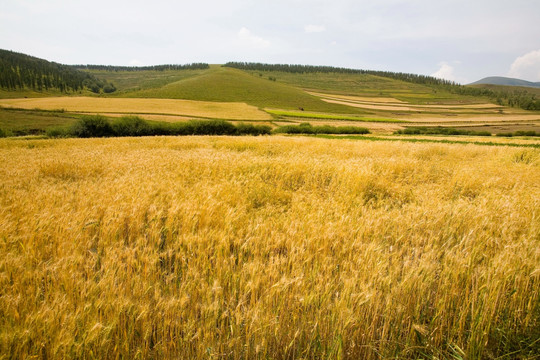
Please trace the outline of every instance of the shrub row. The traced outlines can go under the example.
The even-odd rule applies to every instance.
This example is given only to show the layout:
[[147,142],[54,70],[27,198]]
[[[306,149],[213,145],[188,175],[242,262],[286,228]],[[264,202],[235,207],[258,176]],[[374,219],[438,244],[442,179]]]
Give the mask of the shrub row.
[[523,136],[529,136],[538,137],[540,136],[540,132],[532,131],[514,131],[516,132],[498,133],[497,136],[504,137]]
[[170,135],[263,135],[271,133],[271,128],[265,125],[241,124],[235,125],[229,122],[222,120],[192,120],[187,122],[171,123],[149,122],[135,116],[127,116],[111,121],[104,117],[99,115],[93,116],[85,116],[68,129],[58,128],[54,128],[47,130],[47,135],[51,137],[78,137],[82,138],[97,137],[143,136]]
[[393,134],[416,135],[462,135],[485,136],[491,136],[492,134],[487,131],[478,131],[458,129],[445,127],[408,127],[402,130],[398,130]]
[[274,130],[274,133],[297,134],[367,134],[371,132],[367,128],[352,126],[332,126],[328,125],[318,126],[313,126],[309,123],[303,123],[299,125],[288,125],[280,127]]

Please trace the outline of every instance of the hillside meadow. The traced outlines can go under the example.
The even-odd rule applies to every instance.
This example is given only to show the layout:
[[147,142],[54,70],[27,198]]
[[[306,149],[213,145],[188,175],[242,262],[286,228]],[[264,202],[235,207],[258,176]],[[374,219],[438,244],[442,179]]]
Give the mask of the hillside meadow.
[[169,359],[322,359],[436,358],[441,359],[534,359],[540,351],[540,148],[335,140],[301,137],[266,137],[169,137],[38,140],[0,139],[0,358]]

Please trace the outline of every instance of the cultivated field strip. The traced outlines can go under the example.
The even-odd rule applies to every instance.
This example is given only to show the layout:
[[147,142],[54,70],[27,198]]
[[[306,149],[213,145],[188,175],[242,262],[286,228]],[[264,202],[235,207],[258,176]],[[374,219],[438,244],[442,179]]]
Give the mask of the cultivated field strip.
[[171,99],[112,98],[82,97],[49,97],[45,98],[0,99],[0,106],[26,109],[63,110],[70,112],[89,113],[108,113],[136,115],[140,114],[173,115],[236,120],[270,120],[271,116],[253,106],[238,102],[220,102],[185,100]]
[[365,107],[369,109],[388,110],[417,111],[423,110],[446,111],[453,111],[457,112],[461,111],[482,110],[498,110],[504,107],[490,103],[478,104],[431,104],[427,105],[415,104],[411,104],[392,98],[375,98],[340,95],[309,92],[309,94],[320,97],[324,101],[359,107]]
[[273,136],[252,138],[209,137],[35,140],[0,139],[0,357],[5,358],[65,358],[254,359],[508,358],[532,358],[540,352],[540,149],[461,145],[339,141],[323,139]]

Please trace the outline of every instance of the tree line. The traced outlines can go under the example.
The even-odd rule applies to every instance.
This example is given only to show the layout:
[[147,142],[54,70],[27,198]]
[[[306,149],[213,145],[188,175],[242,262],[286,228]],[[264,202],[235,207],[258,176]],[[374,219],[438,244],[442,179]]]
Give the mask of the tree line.
[[366,74],[390,78],[398,80],[420,84],[433,85],[456,85],[456,83],[454,82],[429,76],[406,73],[383,71],[379,71],[328,66],[301,65],[295,64],[267,64],[259,63],[237,62],[228,62],[223,66],[244,70],[267,71],[278,71],[292,73],[331,73],[354,74]]
[[458,86],[454,86],[447,89],[450,92],[462,95],[481,96],[489,97],[494,102],[502,106],[517,107],[526,110],[531,110],[533,111],[540,110],[540,100],[537,95],[524,89],[506,88],[500,88],[496,90],[482,87]]
[[38,91],[47,90],[58,90],[61,92],[77,92],[86,88],[97,93],[101,91],[108,92],[112,92],[116,90],[114,85],[98,79],[92,75],[79,70],[73,67],[41,59],[23,54],[5,50],[0,50],[0,88],[11,90],[24,89],[30,89]]
[[156,71],[179,70],[191,70],[208,69],[210,64],[204,63],[192,63],[190,64],[179,65],[177,64],[169,64],[149,66],[125,66],[103,65],[74,65],[73,67],[77,69],[86,70],[96,70],[113,72],[128,71]]

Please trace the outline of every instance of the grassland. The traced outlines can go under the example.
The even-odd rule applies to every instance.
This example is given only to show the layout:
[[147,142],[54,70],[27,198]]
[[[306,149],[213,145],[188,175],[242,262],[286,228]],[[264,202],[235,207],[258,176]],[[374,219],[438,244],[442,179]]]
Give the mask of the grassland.
[[92,70],[87,72],[89,72],[98,78],[108,82],[113,82],[117,90],[112,96],[123,96],[123,94],[127,92],[160,88],[168,84],[204,74],[207,70],[189,70],[160,71],[118,71]]
[[374,122],[397,123],[406,122],[404,121],[395,119],[381,118],[375,118],[354,116],[338,115],[334,114],[322,113],[316,113],[301,111],[290,111],[270,109],[264,109],[268,113],[279,117],[290,118],[304,118],[311,119],[334,120],[344,120],[366,122]]
[[424,85],[410,83],[388,78],[366,74],[311,73],[300,74],[274,71],[270,72],[248,71],[252,76],[266,78],[270,76],[274,77],[278,83],[281,83],[311,91],[318,92],[322,91],[338,95],[350,95],[374,98],[388,97],[397,99],[411,104],[458,103],[471,103],[486,102],[485,98],[458,95],[443,91]]
[[120,358],[259,359],[326,358],[361,359],[401,358],[476,359],[535,358],[540,351],[540,149],[451,144],[432,144],[377,141],[347,141],[277,136],[258,138],[215,137],[34,140],[0,139],[0,358]]
[[59,111],[44,111],[19,109],[15,110],[11,109],[7,109],[0,107],[0,128],[9,134],[18,135],[37,134],[41,133],[46,129],[52,127],[67,127],[74,123],[79,118],[73,114],[69,114]]

